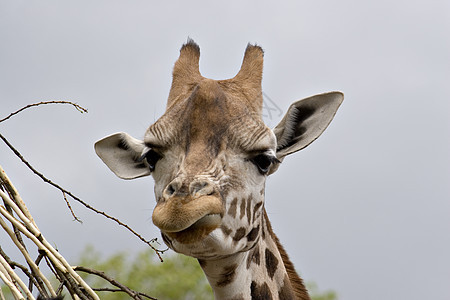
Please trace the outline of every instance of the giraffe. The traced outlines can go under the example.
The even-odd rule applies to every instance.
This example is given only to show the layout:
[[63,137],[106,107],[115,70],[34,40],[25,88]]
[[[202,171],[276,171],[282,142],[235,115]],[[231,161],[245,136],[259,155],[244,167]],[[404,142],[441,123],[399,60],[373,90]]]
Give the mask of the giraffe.
[[165,113],[146,130],[143,140],[136,139],[126,133],[116,133],[100,140],[95,145],[96,153],[118,178],[129,179],[152,175],[155,182],[154,190],[156,203],[152,216],[153,223],[160,229],[163,240],[173,251],[197,258],[213,290],[215,298],[232,300],[245,299],[310,299],[302,280],[298,275],[286,252],[273,231],[264,206],[265,184],[267,176],[275,172],[286,156],[307,146],[321,134],[332,120],[343,99],[343,93],[331,92],[310,97],[293,103],[280,123],[271,131],[262,120],[262,88],[263,50],[260,46],[248,44],[240,70],[235,77],[225,80],[214,80],[203,77],[199,70],[200,47],[190,38],[181,48],[179,57],[174,66],[172,82]]

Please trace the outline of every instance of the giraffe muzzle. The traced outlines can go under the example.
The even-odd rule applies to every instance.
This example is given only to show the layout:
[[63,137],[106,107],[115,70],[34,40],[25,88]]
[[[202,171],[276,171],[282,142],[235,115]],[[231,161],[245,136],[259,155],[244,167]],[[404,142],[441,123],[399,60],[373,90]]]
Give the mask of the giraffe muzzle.
[[214,195],[208,195],[195,198],[191,196],[179,197],[172,197],[164,201],[159,202],[154,209],[152,217],[153,222],[159,229],[165,233],[180,233],[189,229],[198,230],[207,228],[210,231],[220,226],[224,210],[223,204],[221,198]]

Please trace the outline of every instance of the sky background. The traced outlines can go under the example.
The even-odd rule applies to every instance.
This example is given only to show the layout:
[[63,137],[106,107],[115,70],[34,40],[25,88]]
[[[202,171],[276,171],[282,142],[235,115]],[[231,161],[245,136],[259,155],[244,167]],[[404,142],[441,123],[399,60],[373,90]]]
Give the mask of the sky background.
[[[232,78],[239,70],[247,42],[256,43],[265,49],[263,90],[284,113],[293,101],[319,93],[336,90],[344,91],[345,99],[335,118],[323,135],[306,149],[287,158],[277,172],[267,179],[266,208],[274,229],[304,279],[316,282],[321,289],[334,289],[342,300],[450,299],[450,1],[369,1],[341,0],[275,2],[267,1],[10,1],[0,0],[0,119],[27,104],[51,100],[69,100],[86,107],[90,113],[81,114],[71,107],[58,105],[30,109],[0,124],[0,132],[42,173],[93,206],[121,219],[149,239],[161,236],[150,220],[154,203],[152,179],[148,177],[132,181],[121,181],[96,157],[93,147],[95,141],[114,132],[123,131],[142,139],[145,129],[163,113],[171,81],[171,71],[182,44],[191,36],[201,47],[200,70],[205,77],[220,79]],[[70,261],[75,262],[87,244],[93,244],[106,255],[123,250],[133,252],[143,251],[147,246],[122,228],[72,201],[75,212],[85,223],[74,222],[59,191],[47,185],[29,171],[4,144],[0,142],[0,163],[21,193],[44,235]],[[282,116],[275,114],[264,119],[273,128]],[[0,232],[0,244],[8,251],[7,238]]]

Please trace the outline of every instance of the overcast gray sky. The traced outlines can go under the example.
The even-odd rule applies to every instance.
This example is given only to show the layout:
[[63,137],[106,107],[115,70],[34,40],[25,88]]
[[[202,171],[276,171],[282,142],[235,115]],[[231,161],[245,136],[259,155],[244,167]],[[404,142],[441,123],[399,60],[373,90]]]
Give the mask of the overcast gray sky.
[[[284,161],[278,172],[267,180],[266,207],[274,228],[302,276],[308,281],[316,281],[320,288],[336,290],[344,300],[450,299],[450,140],[450,1],[369,1],[341,0],[275,2],[263,1],[153,1],[12,1],[0,0],[0,118],[27,104],[49,100],[71,100],[89,109],[89,113],[82,115],[69,106],[48,106],[29,110],[0,124],[0,132],[9,139],[36,168],[92,205],[123,220],[150,239],[160,235],[150,220],[154,203],[152,178],[124,181],[115,177],[94,154],[93,143],[104,136],[121,130],[141,138],[146,128],[163,113],[171,81],[171,71],[182,44],[191,36],[201,47],[200,69],[204,76],[216,79],[232,78],[239,69],[247,42],[257,43],[265,49],[263,89],[284,113],[291,102],[318,93],[341,89],[345,94],[345,100],[329,128],[314,144]],[[73,202],[74,211],[85,222],[81,225],[73,221],[60,194],[31,173],[1,142],[0,163],[15,183],[45,235],[70,260],[75,261],[86,244],[93,244],[106,255],[120,250],[142,251],[146,246],[120,227]],[[273,128],[282,116],[274,116],[265,120]],[[2,248],[7,239],[0,233]]]

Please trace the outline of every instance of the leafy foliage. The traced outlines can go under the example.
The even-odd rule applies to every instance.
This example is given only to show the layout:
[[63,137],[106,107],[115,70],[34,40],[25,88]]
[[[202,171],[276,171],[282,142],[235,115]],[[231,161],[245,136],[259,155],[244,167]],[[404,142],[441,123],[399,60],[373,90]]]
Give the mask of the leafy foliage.
[[316,283],[310,282],[309,282],[305,285],[307,285],[307,288],[311,296],[312,300],[336,300],[338,299],[337,294],[335,291],[331,291],[331,290],[320,292]]
[[[182,255],[171,254],[165,256],[163,264],[156,258],[154,252],[150,249],[142,252],[131,258],[125,253],[119,253],[103,259],[101,254],[97,252],[91,247],[85,250],[81,257],[80,265],[87,266],[104,272],[118,281],[134,290],[139,291],[151,296],[162,300],[169,299],[173,300],[206,299],[213,299],[212,291],[197,261],[193,258]],[[313,300],[337,300],[337,296],[335,292],[331,291],[320,292],[315,283],[308,283],[308,288],[311,294]],[[105,281],[104,280],[88,275],[83,275],[87,283],[94,287],[105,287]],[[128,296],[122,293],[102,293],[101,298],[107,300],[123,300],[128,299]]]

